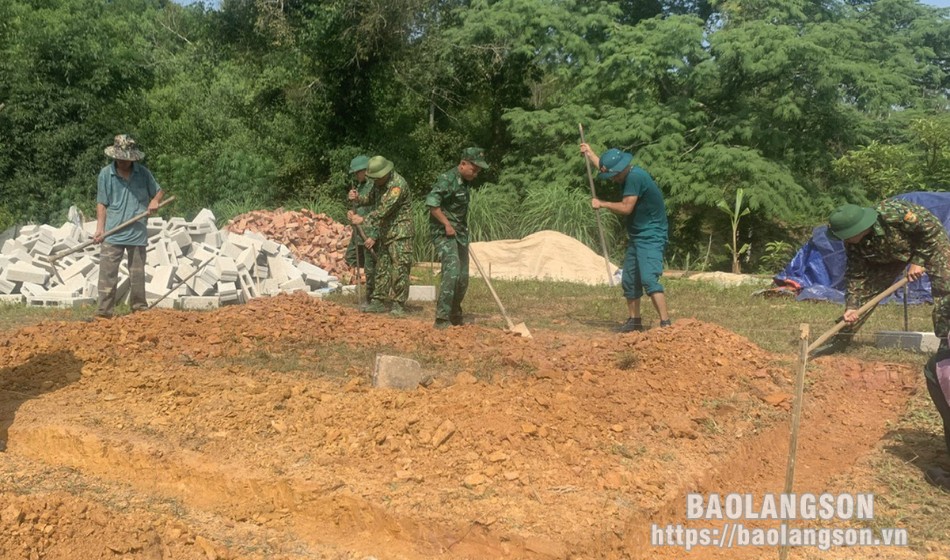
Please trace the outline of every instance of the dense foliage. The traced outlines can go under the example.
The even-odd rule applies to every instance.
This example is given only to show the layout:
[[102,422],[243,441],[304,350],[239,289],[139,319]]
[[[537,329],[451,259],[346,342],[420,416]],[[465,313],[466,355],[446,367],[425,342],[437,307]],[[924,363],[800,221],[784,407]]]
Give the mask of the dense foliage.
[[[655,176],[666,196],[674,228],[670,258],[729,265],[730,220],[715,208],[741,190],[750,212],[738,226],[744,262],[767,257],[767,244],[795,240],[843,200],[865,203],[903,191],[948,189],[950,182],[950,14],[910,0],[225,0],[215,7],[178,5],[166,0],[4,0],[0,10],[0,228],[14,221],[62,221],[70,204],[92,212],[97,170],[108,161],[101,151],[118,132],[137,137],[160,184],[179,197],[174,213],[187,216],[206,206],[224,214],[277,205],[308,207],[343,219],[347,161],[359,153],[387,155],[411,184],[421,220],[426,215],[420,203],[437,174],[455,165],[461,149],[474,143],[485,147],[493,168],[484,175],[473,203],[473,228],[476,239],[519,237],[547,227],[569,233],[600,251],[578,131],[580,122],[596,151],[615,146],[636,152],[636,161]],[[621,221],[605,215],[610,244],[618,254],[624,239]],[[602,197],[619,196],[607,184],[597,184]],[[424,240],[416,244],[419,257],[430,255]]]

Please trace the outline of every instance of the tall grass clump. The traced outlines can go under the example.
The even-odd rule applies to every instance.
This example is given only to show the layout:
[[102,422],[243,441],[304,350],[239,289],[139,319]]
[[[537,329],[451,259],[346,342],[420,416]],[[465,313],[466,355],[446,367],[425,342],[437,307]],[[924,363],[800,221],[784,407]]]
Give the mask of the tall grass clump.
[[[522,205],[521,235],[525,236],[543,230],[553,230],[572,237],[582,242],[598,254],[602,252],[597,225],[595,210],[591,207],[590,194],[582,190],[564,185],[530,186]],[[608,211],[601,211],[601,222],[604,228],[608,252],[615,261],[622,252],[621,241],[622,221]]]
[[468,219],[471,241],[491,241],[505,239],[519,238],[519,219],[521,204],[514,188],[495,184],[491,184],[471,190],[470,203]]

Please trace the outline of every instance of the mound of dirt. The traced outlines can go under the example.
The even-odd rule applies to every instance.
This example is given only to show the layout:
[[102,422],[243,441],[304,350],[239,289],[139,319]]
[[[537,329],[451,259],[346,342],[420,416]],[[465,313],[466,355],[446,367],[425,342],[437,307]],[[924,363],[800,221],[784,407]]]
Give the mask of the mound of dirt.
[[[473,243],[472,248],[485,271],[493,278],[513,279],[558,280],[593,285],[608,284],[607,265],[602,257],[581,242],[571,237],[555,231],[540,231],[519,240],[504,240]],[[473,261],[470,266],[470,275],[478,275],[477,269]],[[611,276],[616,274],[618,267],[610,263],[609,267]]]
[[[539,558],[673,557],[682,550],[649,548],[642,541],[652,519],[675,518],[687,491],[728,483],[730,489],[781,488],[791,391],[787,357],[774,355],[715,325],[684,319],[667,328],[604,339],[535,329],[531,341],[474,325],[437,331],[425,320],[370,316],[308,296],[286,295],[204,313],[157,310],[94,323],[50,322],[0,336],[0,440],[8,443],[0,468],[0,502],[13,505],[1,513],[0,557],[76,558],[64,552],[72,546],[90,558],[358,558]],[[906,399],[905,366],[819,363],[810,389],[799,459],[798,491],[819,489],[878,439]],[[369,382],[375,355],[381,353],[412,357],[437,374],[433,384],[410,391],[374,389]],[[727,557],[756,557],[732,549]]]
[[345,263],[345,254],[351,235],[351,227],[340,223],[322,213],[318,214],[306,209],[299,211],[286,211],[281,208],[273,211],[260,210],[239,215],[230,220],[225,227],[228,231],[239,233],[250,231],[262,234],[269,239],[288,247],[295,258],[315,265],[335,276],[345,283],[350,282],[353,270]]

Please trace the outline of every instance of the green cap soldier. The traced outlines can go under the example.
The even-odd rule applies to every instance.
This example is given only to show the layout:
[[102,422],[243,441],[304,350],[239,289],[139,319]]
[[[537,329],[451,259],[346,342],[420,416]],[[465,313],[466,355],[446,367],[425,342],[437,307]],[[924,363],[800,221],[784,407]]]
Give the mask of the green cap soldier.
[[[366,177],[366,172],[370,158],[361,154],[351,160],[349,168],[352,178],[349,188],[348,199],[351,205],[351,211],[360,216],[365,216],[376,208],[378,196],[375,191],[373,181]],[[345,256],[346,263],[352,267],[365,269],[367,299],[375,287],[375,277],[376,259],[373,253],[365,248],[363,244],[363,234],[367,237],[374,237],[377,233],[366,225],[360,226],[354,225],[349,244]]]
[[440,329],[464,323],[461,305],[468,287],[469,275],[469,245],[468,214],[470,199],[469,184],[476,179],[482,169],[489,169],[482,148],[470,147],[462,151],[460,164],[439,176],[426,198],[426,204],[430,212],[430,230],[435,248],[441,260],[441,285],[436,308],[435,327]]
[[364,224],[375,233],[364,242],[367,248],[375,249],[377,255],[376,280],[367,311],[376,313],[385,312],[389,306],[393,315],[405,315],[405,305],[408,298],[412,260],[412,241],[414,233],[412,217],[411,195],[408,184],[402,176],[395,172],[393,162],[378,154],[367,161],[366,176],[373,182],[378,198],[377,206],[364,216],[353,215],[350,220],[355,224]]
[[[875,209],[848,204],[839,207],[829,216],[829,233],[844,242],[847,264],[845,276],[846,288],[846,310],[843,318],[849,324],[831,343],[816,350],[813,354],[826,354],[844,349],[871,312],[859,317],[857,311],[864,303],[889,286],[903,273],[912,281],[917,280],[926,272],[930,279],[934,305],[932,312],[934,332],[941,344],[924,368],[928,391],[943,421],[946,448],[950,453],[950,405],[939,384],[936,372],[936,363],[950,358],[950,349],[947,338],[950,333],[950,239],[941,221],[926,208],[903,200],[891,199],[881,202]],[[925,477],[929,482],[950,491],[950,473],[937,466],[926,470]]]

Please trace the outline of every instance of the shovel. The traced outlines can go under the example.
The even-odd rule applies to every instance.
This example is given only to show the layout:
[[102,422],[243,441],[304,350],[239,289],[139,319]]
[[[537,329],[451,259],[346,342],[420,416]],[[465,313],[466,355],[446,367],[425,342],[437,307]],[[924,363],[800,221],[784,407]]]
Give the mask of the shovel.
[[[863,305],[857,312],[860,320],[868,311],[872,309],[883,300],[907,284],[909,280],[906,275],[898,281]],[[841,318],[837,324],[823,334],[810,345],[807,350],[809,354],[830,339],[849,324]]]
[[488,277],[484,272],[471,246],[469,246],[469,254],[479,273],[486,283],[507,324],[509,332],[515,333],[524,338],[533,338],[525,323],[514,324],[505,309],[490,281]]
[[[49,262],[52,264],[66,256],[82,250],[95,243],[94,239],[90,239],[81,244],[58,253],[50,257]],[[129,226],[150,215],[148,210],[126,221],[103,233],[103,238],[107,237]],[[158,205],[159,209],[175,200],[175,196],[172,196],[164,200]]]
[[[71,248],[67,249],[49,257],[48,262],[51,267],[54,274],[60,283],[64,282],[57,269],[56,262],[68,255],[81,251],[95,243],[94,239],[90,239],[81,244]],[[150,215],[148,210],[126,221],[103,233],[103,238],[113,234],[129,226]],[[171,196],[163,201],[158,205],[159,209],[175,200],[175,196]]]

